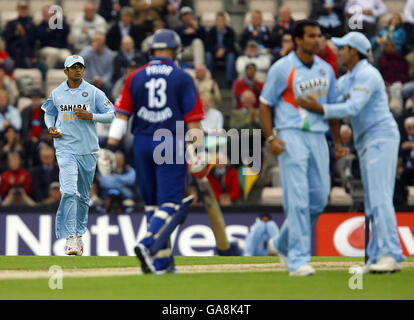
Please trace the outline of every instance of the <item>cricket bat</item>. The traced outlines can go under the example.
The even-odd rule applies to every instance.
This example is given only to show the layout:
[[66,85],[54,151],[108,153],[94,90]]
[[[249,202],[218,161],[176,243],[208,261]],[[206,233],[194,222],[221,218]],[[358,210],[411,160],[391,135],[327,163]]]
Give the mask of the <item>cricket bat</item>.
[[222,212],[220,207],[212,190],[207,177],[202,178],[197,180],[203,202],[207,212],[209,219],[216,241],[217,245],[217,249],[225,251],[230,249],[230,245],[226,234],[225,227],[226,227]]

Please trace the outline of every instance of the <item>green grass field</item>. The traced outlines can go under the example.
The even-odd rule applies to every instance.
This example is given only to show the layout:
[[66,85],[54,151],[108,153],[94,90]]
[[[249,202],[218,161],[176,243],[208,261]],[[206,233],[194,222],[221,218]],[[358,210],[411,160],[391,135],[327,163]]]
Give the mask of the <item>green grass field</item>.
[[[414,299],[414,257],[408,259],[410,266],[404,268],[403,272],[393,274],[377,275],[367,274],[363,276],[363,289],[351,290],[348,285],[351,275],[346,268],[339,270],[317,270],[316,275],[304,278],[290,277],[283,271],[203,273],[184,273],[161,275],[135,275],[99,277],[63,278],[63,290],[49,290],[49,279],[10,279],[0,280],[0,300],[20,299],[98,299],[191,300],[260,300],[297,299]],[[0,256],[0,276],[7,270],[21,270],[22,272],[30,270],[48,270],[51,265],[59,265],[64,271],[70,269],[113,268],[139,268],[136,257],[74,257]],[[200,266],[232,264],[257,264],[274,263],[279,261],[277,257],[176,257],[177,266],[201,265]],[[314,257],[311,262],[362,262],[362,258],[324,257]]]

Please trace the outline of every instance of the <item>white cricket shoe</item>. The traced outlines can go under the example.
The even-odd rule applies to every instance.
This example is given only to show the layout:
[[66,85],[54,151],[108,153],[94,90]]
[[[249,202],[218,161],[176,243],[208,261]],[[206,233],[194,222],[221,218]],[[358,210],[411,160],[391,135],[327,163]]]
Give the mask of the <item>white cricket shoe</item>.
[[77,241],[78,249],[78,253],[75,255],[79,256],[82,256],[84,251],[84,245],[82,239],[82,235],[77,235]]
[[280,253],[274,245],[272,240],[271,238],[268,242],[268,250],[270,253],[278,255],[280,259],[280,262],[284,268],[284,269],[288,271],[288,257]]
[[400,262],[399,264],[395,259],[391,257],[386,255],[382,255],[375,264],[368,265],[368,269],[370,273],[391,273],[395,272],[400,271],[402,270],[402,266]]
[[290,272],[289,275],[292,276],[305,276],[314,275],[315,273],[315,271],[313,267],[308,264],[306,265],[304,265],[295,270]]
[[79,250],[78,246],[77,237],[75,236],[70,236],[66,239],[65,250],[65,254],[68,255],[78,255]]

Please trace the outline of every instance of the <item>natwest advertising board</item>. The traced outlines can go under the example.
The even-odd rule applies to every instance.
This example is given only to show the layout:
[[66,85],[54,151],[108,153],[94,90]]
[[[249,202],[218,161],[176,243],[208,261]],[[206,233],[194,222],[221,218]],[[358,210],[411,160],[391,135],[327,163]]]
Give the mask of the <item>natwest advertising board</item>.
[[[316,256],[364,256],[365,232],[365,217],[363,213],[325,213],[320,216],[316,225]],[[414,212],[399,212],[397,215],[397,225],[400,242],[402,246],[404,255],[409,256],[414,256]]]

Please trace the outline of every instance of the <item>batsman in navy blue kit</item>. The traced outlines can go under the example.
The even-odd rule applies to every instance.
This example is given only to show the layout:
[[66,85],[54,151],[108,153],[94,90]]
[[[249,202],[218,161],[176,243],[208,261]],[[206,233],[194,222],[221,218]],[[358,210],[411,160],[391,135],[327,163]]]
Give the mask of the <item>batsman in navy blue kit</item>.
[[[176,160],[185,158],[185,139],[183,134],[179,134],[176,128],[185,123],[187,129],[201,129],[200,121],[205,115],[193,79],[173,62],[180,43],[179,37],[173,30],[163,29],[155,33],[151,49],[153,58],[146,64],[130,75],[127,79],[120,97],[115,104],[116,117],[111,126],[109,134],[107,156],[103,153],[98,161],[98,167],[102,174],[108,174],[111,155],[127,130],[127,121],[132,115],[133,119],[131,131],[134,135],[134,154],[136,174],[141,194],[145,203],[145,211],[147,222],[147,232],[143,239],[135,246],[135,252],[141,263],[141,268],[144,273],[160,274],[170,272],[175,272],[173,255],[169,243],[170,235],[186,216],[188,207],[192,200],[192,196],[185,198],[185,192],[187,169],[186,162]],[[161,163],[157,159],[157,151],[163,146],[173,152],[173,161]],[[171,135],[157,135],[161,128],[161,132],[169,131]]]

